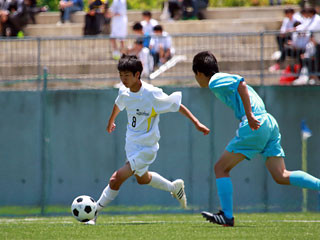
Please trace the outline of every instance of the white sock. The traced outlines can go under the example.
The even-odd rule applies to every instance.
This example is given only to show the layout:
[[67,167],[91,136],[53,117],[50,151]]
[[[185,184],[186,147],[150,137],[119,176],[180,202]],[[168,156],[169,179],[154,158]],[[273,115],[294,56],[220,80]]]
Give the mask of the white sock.
[[118,194],[119,190],[112,190],[108,185],[103,191],[98,201],[97,202],[97,210],[99,211],[113,200],[115,199]]
[[149,184],[151,186],[158,189],[170,192],[173,192],[174,188],[174,186],[171,181],[168,180],[163,177],[157,173],[155,172],[149,172],[152,176],[152,178]]

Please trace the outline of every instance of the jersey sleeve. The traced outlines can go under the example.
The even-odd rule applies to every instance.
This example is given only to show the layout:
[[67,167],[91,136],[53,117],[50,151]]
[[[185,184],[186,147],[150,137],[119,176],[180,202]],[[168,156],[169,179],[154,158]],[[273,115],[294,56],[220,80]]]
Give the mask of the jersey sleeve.
[[154,109],[157,114],[160,114],[168,112],[175,112],[179,111],[181,103],[182,97],[182,95],[180,91],[179,92],[175,92],[169,95],[168,95],[161,90],[163,89],[157,89],[159,90],[153,92],[153,104],[152,104]]
[[226,76],[220,77],[217,79],[212,80],[214,81],[210,81],[209,85],[210,89],[216,93],[222,95],[228,95],[228,93],[232,93],[236,92],[240,83],[240,82],[244,81],[244,78],[240,76],[236,75],[230,75]]
[[123,94],[123,90],[121,87],[119,90],[119,93],[115,101],[115,103],[119,109],[120,111],[124,110],[125,106]]

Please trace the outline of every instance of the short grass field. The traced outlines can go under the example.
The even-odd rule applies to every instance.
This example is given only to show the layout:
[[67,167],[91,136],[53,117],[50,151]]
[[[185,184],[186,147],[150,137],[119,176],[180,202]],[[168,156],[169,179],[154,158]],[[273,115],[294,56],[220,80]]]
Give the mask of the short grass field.
[[283,239],[287,240],[296,239],[320,239],[320,213],[265,213],[245,214],[243,213],[235,215],[235,227],[223,227],[206,222],[199,213],[155,214],[119,214],[113,215],[108,213],[100,215],[98,219],[97,225],[85,225],[76,221],[72,216],[58,217],[0,217],[0,239],[4,240],[21,239],[89,239],[130,240],[143,239],[158,240],[217,239]]

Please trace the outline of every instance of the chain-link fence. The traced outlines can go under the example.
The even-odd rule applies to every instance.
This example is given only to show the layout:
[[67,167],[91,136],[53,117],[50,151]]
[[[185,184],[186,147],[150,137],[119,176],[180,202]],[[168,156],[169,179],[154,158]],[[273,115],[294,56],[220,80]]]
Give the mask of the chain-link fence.
[[[112,85],[119,82],[118,73],[116,69],[117,61],[113,60],[110,39],[103,36],[91,38],[78,37],[58,38],[42,38],[0,39],[0,86],[10,88],[37,88],[42,78],[42,70],[45,66],[49,71],[48,79],[48,87],[57,88],[76,88],[89,87],[98,88]],[[281,68],[271,72],[268,68],[276,63],[277,54],[273,54],[279,50],[276,38],[280,32],[261,32],[259,33],[219,33],[197,34],[184,34],[172,35],[172,40],[175,51],[175,56],[184,56],[183,60],[173,64],[165,71],[152,80],[154,84],[174,84],[187,85],[194,84],[194,78],[191,68],[193,56],[200,51],[209,50],[213,52],[218,60],[221,71],[239,74],[245,77],[247,82],[253,85],[280,85],[280,79],[290,76],[294,78],[298,77],[300,70],[290,71],[289,67],[301,63],[300,55],[288,57],[281,64]],[[125,42],[127,47],[133,46],[136,36],[129,36]],[[313,64],[319,65],[318,59],[319,51],[312,57]],[[314,67],[314,75],[318,75],[319,67]],[[283,72],[288,68],[285,74]]]

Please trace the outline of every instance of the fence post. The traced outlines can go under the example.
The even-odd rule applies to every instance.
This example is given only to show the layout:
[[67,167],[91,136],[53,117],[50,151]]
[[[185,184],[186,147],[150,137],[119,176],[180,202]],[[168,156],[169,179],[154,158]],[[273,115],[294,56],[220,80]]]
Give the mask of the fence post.
[[260,47],[261,45],[260,50],[260,84],[263,88],[264,84],[264,36],[265,32],[260,32]]
[[41,215],[45,215],[45,208],[47,197],[47,185],[48,187],[47,180],[47,168],[48,154],[47,156],[48,150],[48,146],[49,140],[47,136],[46,112],[47,104],[47,85],[48,69],[45,67],[43,70],[43,86],[41,94],[41,100],[40,104],[41,108],[40,117],[41,117],[40,122],[40,135],[41,139],[40,144],[41,172],[42,170],[41,179]]
[[38,82],[37,82],[38,84],[37,89],[40,90],[41,82],[41,40],[38,36],[37,41],[37,54],[38,52],[37,59],[37,68]]

